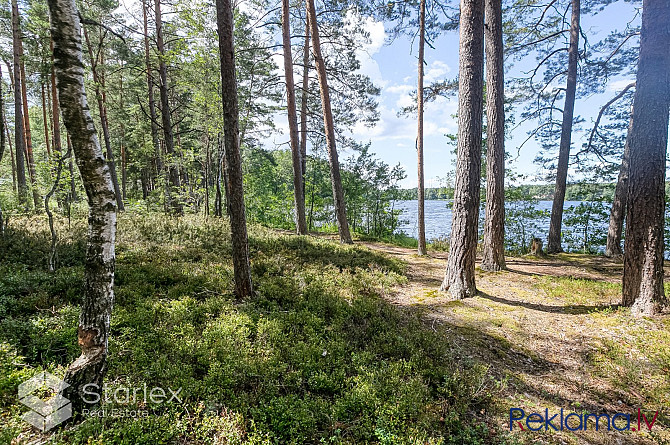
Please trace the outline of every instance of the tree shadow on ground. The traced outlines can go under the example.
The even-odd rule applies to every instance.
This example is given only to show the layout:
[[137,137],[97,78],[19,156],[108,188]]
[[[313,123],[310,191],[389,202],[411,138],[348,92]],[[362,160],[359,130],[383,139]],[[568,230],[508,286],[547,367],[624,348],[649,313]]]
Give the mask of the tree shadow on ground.
[[552,313],[561,313],[575,315],[581,315],[608,309],[616,309],[620,307],[618,304],[614,305],[605,304],[601,305],[575,305],[571,304],[561,305],[549,305],[534,303],[518,301],[495,296],[489,294],[479,290],[477,295],[483,298],[505,305],[521,307],[534,310]]

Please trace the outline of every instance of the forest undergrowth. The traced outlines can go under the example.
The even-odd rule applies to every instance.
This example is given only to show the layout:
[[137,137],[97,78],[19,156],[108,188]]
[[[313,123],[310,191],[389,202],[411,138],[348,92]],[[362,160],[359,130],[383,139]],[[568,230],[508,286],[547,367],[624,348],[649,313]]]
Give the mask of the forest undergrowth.
[[[118,232],[116,290],[106,387],[109,400],[82,418],[43,435],[19,418],[27,409],[17,401],[17,385],[44,370],[60,377],[79,352],[76,331],[81,295],[86,224],[83,218],[55,220],[59,237],[56,272],[46,271],[50,240],[45,217],[13,218],[2,238],[0,276],[0,443],[124,444],[345,443],[485,444],[540,443],[668,443],[670,379],[670,318],[636,319],[619,306],[621,263],[595,256],[563,254],[548,258],[510,257],[507,271],[495,273],[478,272],[479,296],[455,302],[437,291],[448,253],[432,250],[427,257],[418,257],[411,248],[365,241],[346,247],[324,236],[300,236],[252,225],[249,238],[256,297],[245,302],[234,299],[229,229],[226,220],[188,216],[180,218],[122,213]],[[509,409],[516,406],[528,412],[632,412],[640,406],[647,414],[659,412],[652,432],[574,431],[509,431]],[[165,404],[113,395],[144,387],[178,391],[179,399]]]

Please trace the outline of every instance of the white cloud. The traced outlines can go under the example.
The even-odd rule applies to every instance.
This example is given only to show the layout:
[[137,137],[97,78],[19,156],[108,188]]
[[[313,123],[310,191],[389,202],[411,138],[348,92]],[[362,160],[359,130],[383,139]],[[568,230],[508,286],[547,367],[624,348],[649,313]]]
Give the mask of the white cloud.
[[395,94],[407,94],[413,91],[416,88],[412,85],[406,84],[401,84],[399,85],[392,85],[385,88],[384,89],[384,93]]
[[609,82],[607,86],[607,90],[610,91],[620,91],[622,90],[634,80],[628,79],[619,79],[621,80],[617,80]]
[[424,79],[426,83],[430,83],[435,81],[439,81],[444,79],[445,75],[451,72],[451,68],[445,63],[441,61],[437,60],[428,65],[427,69],[425,70]]
[[367,17],[363,18],[359,16],[351,9],[348,14],[346,27],[351,27],[354,33],[356,28],[362,26],[368,34],[368,38],[361,40],[356,51],[356,55],[360,63],[360,73],[368,76],[377,86],[384,87],[387,83],[383,77],[377,61],[374,59],[374,55],[378,53],[384,44],[386,39],[386,33],[383,23],[378,21],[371,17]]

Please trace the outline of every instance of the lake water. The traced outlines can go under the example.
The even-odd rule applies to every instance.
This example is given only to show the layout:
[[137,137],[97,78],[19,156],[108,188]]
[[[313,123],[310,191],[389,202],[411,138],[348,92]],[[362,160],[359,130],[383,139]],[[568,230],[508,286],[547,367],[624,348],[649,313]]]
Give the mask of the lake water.
[[[439,200],[425,200],[425,214],[426,236],[427,240],[448,236],[451,230],[451,219],[452,215],[449,206],[449,201]],[[416,238],[418,235],[417,220],[417,200],[400,200],[394,202],[394,208],[403,210],[399,218],[400,222],[398,229],[408,235]],[[549,217],[544,218],[539,218],[534,222],[539,232],[536,236],[546,239],[549,229]],[[550,214],[552,206],[552,201],[539,201],[536,206],[536,210],[547,210]],[[579,205],[580,201],[566,201],[564,204],[564,209]],[[483,210],[480,214],[480,221],[483,221],[484,215]]]

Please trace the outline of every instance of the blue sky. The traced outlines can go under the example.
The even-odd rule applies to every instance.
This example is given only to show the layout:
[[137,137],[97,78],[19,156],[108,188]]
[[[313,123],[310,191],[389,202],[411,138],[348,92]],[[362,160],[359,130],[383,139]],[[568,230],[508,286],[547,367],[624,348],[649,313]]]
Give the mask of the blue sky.
[[[370,34],[370,41],[360,53],[361,71],[369,76],[381,89],[379,100],[380,121],[377,126],[370,129],[361,126],[354,129],[354,136],[361,141],[371,140],[373,151],[388,164],[400,163],[405,169],[407,177],[402,183],[402,187],[415,187],[417,183],[416,176],[416,119],[397,116],[397,110],[411,102],[410,93],[416,89],[417,53],[416,47],[412,48],[409,38],[400,38],[386,46],[387,35],[382,23],[367,19],[366,29]],[[446,133],[456,134],[457,124],[454,116],[457,110],[457,98],[441,99],[425,106],[425,170],[427,187],[439,185],[439,178],[454,170],[453,147],[447,143]],[[434,44],[435,50],[426,46],[426,85],[434,80],[456,77],[458,68],[458,32],[450,32],[442,36]],[[595,16],[583,16],[582,26],[593,44],[615,29],[624,27],[635,14],[635,9],[629,3],[617,2]],[[615,79],[609,83],[606,93],[578,100],[574,111],[585,119],[584,128],[588,129],[603,104],[631,80],[629,79]],[[528,182],[543,172],[533,161],[538,150],[537,144],[531,141],[522,148],[520,156],[510,165],[518,172],[529,176]],[[516,154],[517,147],[527,136],[527,131],[534,126],[530,123],[515,130],[506,140],[506,151]],[[576,131],[573,135],[573,148],[580,146],[588,134]],[[511,66],[508,76],[524,76],[521,66]]]

